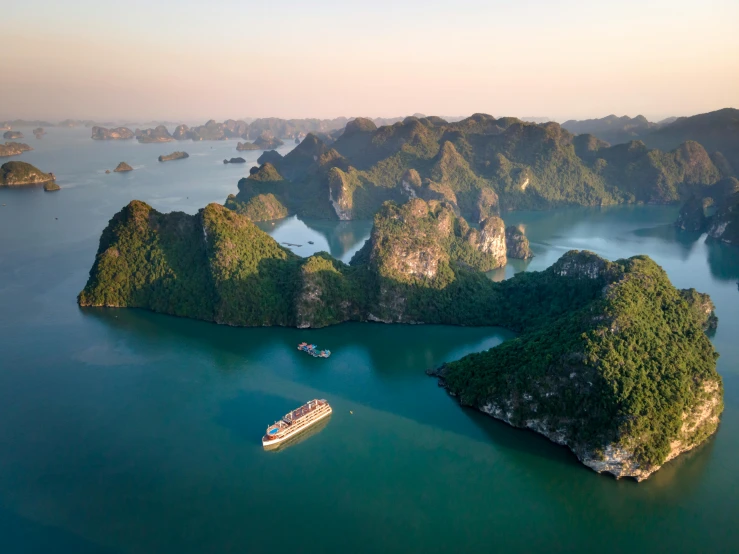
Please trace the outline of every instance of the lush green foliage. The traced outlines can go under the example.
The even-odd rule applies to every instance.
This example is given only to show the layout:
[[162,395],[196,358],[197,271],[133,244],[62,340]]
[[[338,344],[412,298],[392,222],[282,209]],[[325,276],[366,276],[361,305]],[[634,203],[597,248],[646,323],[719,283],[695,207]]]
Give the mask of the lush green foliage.
[[4,163],[0,168],[0,186],[11,186],[43,183],[55,180],[52,175],[41,171],[32,165],[25,162],[14,161]]
[[[555,123],[533,124],[510,118],[497,119],[483,114],[476,115],[453,124],[437,118],[407,118],[402,122],[378,128],[369,120],[355,119],[330,147],[312,133],[284,158],[272,160],[290,185],[273,193],[291,212],[314,217],[365,218],[375,213],[386,200],[401,202],[413,196],[452,202],[466,217],[478,222],[502,210],[519,209],[544,209],[566,205],[595,206],[627,202],[674,203],[717,181],[722,174],[699,143],[688,142],[669,152],[650,150],[641,142],[611,147],[593,137],[575,137]],[[411,170],[418,174],[420,183],[403,185],[403,177]],[[242,202],[258,193],[241,190]],[[331,205],[328,191],[336,205]]]
[[[463,244],[477,234],[447,206],[415,200],[400,207],[388,202],[378,214],[371,237],[348,266],[322,253],[303,260],[283,248],[247,218],[214,203],[192,216],[180,213],[162,214],[135,200],[113,218],[103,234],[88,284],[78,297],[80,305],[141,307],[160,312],[237,325],[271,325],[324,326],[350,320],[504,326],[522,334],[487,352],[470,355],[444,368],[447,387],[469,406],[498,406],[515,426],[537,419],[552,432],[561,433],[576,452],[597,452],[613,442],[631,451],[639,462],[647,466],[663,463],[674,443],[694,445],[715,430],[721,409],[721,381],[715,369],[716,353],[702,329],[710,325],[713,308],[709,298],[694,291],[676,291],[663,270],[647,257],[637,257],[610,263],[589,252],[569,252],[547,271],[524,273],[497,284],[462,261]],[[494,220],[482,226],[482,233],[503,226]]]
[[[614,441],[629,449],[646,466],[661,464],[669,454],[673,440],[695,444],[716,429],[713,420],[685,435],[682,419],[715,396],[721,385],[715,366],[716,355],[689,300],[694,294],[683,295],[672,286],[663,270],[646,257],[637,257],[612,263],[581,260],[599,270],[597,279],[558,277],[562,262],[539,276],[529,273],[527,287],[510,279],[504,301],[519,304],[503,306],[503,312],[513,316],[522,335],[487,352],[470,355],[445,367],[444,376],[447,385],[464,403],[476,406],[493,404],[510,411],[511,423],[519,425],[530,419],[540,420],[553,432],[564,429],[567,441],[575,450],[592,451]],[[538,302],[537,295],[567,307],[556,318],[557,308],[542,316],[524,308],[520,302],[530,302],[533,307],[547,306],[547,302]],[[721,402],[709,406],[714,416],[721,412]],[[573,282],[587,286],[572,287]]]

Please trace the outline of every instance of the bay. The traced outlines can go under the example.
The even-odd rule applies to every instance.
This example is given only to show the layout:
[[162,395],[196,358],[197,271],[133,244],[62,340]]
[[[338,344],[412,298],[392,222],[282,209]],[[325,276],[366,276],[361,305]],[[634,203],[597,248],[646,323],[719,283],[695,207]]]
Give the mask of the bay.
[[[719,326],[714,338],[726,390],[724,415],[718,433],[704,445],[670,463],[642,484],[600,476],[580,465],[570,452],[530,432],[515,429],[459,405],[423,373],[427,368],[500,343],[513,335],[499,328],[347,324],[319,330],[233,328],[132,310],[80,310],[75,301],[94,259],[100,233],[114,213],[135,197],[161,210],[194,213],[209,202],[223,202],[260,153],[235,153],[235,141],[156,144],[91,141],[88,129],[50,129],[42,140],[26,140],[36,149],[16,158],[57,174],[61,192],[45,194],[42,189],[0,189],[0,325],[0,552],[322,552],[621,551],[732,552],[739,544],[739,480],[734,469],[739,450],[739,249],[705,242],[705,237],[677,232],[672,226],[676,207],[639,206],[505,214],[506,223],[524,225],[536,256],[529,261],[514,260],[490,276],[502,280],[519,271],[543,270],[569,249],[590,249],[610,259],[646,253],[663,266],[676,286],[708,292],[716,303]],[[295,217],[259,225],[302,256],[322,250],[347,261],[368,236],[372,222],[302,221]],[[329,421],[304,439],[274,452],[264,452],[259,441],[265,427],[290,409],[314,397],[327,398],[335,410]],[[294,348],[303,339],[333,350],[330,360],[312,359]],[[187,150],[190,159],[159,164],[156,157],[174,150]],[[122,160],[135,167],[134,173],[105,175]],[[240,154],[248,164],[223,165],[221,160]]]

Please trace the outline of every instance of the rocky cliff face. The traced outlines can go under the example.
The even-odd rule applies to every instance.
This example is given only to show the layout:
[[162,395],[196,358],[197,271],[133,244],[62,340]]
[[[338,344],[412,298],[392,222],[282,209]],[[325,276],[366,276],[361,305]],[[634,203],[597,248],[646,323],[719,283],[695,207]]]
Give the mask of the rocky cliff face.
[[328,175],[329,195],[329,200],[339,220],[348,220],[353,219],[352,208],[353,203],[352,188],[353,188],[349,182],[349,176],[339,168],[332,168]]
[[494,261],[496,267],[505,265],[507,254],[507,243],[504,223],[502,219],[495,216],[486,218],[481,224],[479,233],[473,230],[468,239],[481,253],[490,255]]
[[110,129],[98,126],[93,126],[91,137],[94,140],[126,140],[134,138],[134,132],[125,127],[114,128]]
[[133,167],[130,166],[130,165],[125,162],[120,162],[116,168],[115,167],[114,172],[126,172],[133,171]]
[[527,259],[533,257],[530,247],[528,238],[524,234],[523,229],[519,226],[510,226],[505,229],[505,239],[507,251],[507,256],[511,258],[522,259]]

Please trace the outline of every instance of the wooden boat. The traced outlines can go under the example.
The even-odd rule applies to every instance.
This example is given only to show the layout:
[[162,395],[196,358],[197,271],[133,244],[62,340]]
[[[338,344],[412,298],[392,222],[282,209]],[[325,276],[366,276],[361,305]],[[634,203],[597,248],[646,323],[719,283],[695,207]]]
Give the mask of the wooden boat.
[[332,413],[331,407],[325,399],[314,399],[293,411],[287,414],[279,421],[268,427],[265,434],[262,438],[262,443],[264,447],[276,445],[285,441],[293,437],[309,428],[328,416]]
[[298,344],[298,349],[307,353],[315,357],[328,358],[331,354],[331,350],[318,350],[317,345],[313,344],[309,344],[305,342]]

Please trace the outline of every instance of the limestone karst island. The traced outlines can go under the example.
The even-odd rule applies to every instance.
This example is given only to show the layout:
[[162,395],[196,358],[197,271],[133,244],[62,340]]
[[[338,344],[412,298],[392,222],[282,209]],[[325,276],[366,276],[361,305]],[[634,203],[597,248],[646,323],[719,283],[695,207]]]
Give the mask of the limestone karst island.
[[248,553],[253,554],[730,553],[739,551],[739,98],[739,1],[470,2],[158,2],[115,4],[34,0],[0,9],[2,68],[0,114],[0,554]]

